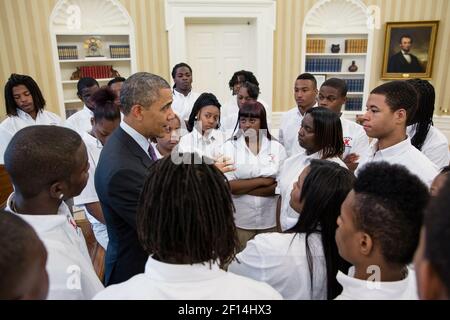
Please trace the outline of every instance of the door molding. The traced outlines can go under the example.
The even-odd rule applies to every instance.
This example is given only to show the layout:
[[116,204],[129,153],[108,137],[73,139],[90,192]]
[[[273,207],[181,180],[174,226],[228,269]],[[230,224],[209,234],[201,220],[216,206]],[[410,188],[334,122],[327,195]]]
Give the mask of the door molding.
[[[174,65],[187,59],[186,30],[186,20],[192,18],[250,18],[256,20],[256,60],[254,72],[260,82],[261,98],[270,103],[270,108],[272,108],[273,70],[273,52],[274,36],[276,17],[276,4],[274,0],[165,0],[165,12],[166,28],[168,34],[170,73],[171,69]],[[271,115],[272,110],[267,110],[268,115]]]

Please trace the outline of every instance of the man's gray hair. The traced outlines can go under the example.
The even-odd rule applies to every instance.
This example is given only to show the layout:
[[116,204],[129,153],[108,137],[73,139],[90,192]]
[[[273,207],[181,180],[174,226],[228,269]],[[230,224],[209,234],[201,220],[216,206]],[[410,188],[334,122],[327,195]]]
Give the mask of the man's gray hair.
[[129,114],[133,105],[140,105],[146,108],[151,106],[156,101],[160,98],[159,91],[166,88],[170,89],[170,86],[168,82],[160,76],[145,72],[138,72],[129,77],[124,83],[121,89],[120,95],[121,107],[122,111],[125,115]]

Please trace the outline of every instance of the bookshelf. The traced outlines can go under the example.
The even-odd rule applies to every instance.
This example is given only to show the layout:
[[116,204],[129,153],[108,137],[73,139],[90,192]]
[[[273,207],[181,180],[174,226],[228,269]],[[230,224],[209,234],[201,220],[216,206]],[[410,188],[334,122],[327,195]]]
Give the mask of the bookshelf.
[[[134,25],[128,13],[117,0],[59,0],[53,9],[50,20],[50,31],[52,43],[52,49],[60,111],[61,116],[66,118],[78,110],[82,108],[83,104],[77,96],[77,85],[79,77],[90,76],[96,79],[100,86],[106,85],[114,76],[128,77],[136,71],[136,61],[134,31]],[[85,46],[91,38],[99,41],[100,45],[94,55]]]
[[[368,95],[370,75],[370,69],[373,35],[373,31],[368,24],[370,18],[368,8],[359,0],[319,0],[307,14],[304,21],[302,44],[303,50],[301,60],[301,72],[308,72],[326,79],[334,77],[340,78],[346,81],[348,87],[347,102],[343,109],[344,113],[351,114],[360,114],[364,109],[364,105]],[[356,71],[354,67],[349,69],[352,65],[357,67]]]

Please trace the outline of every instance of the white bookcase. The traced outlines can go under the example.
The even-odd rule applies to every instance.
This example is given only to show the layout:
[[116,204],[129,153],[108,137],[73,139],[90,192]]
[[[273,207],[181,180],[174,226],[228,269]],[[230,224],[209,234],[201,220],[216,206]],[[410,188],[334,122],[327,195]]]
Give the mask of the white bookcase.
[[[302,72],[309,72],[317,77],[319,84],[324,80],[335,77],[345,80],[349,88],[347,96],[348,103],[344,107],[344,114],[360,114],[364,108],[368,95],[369,87],[373,31],[370,24],[371,20],[368,8],[359,0],[319,0],[307,14],[304,21],[302,44],[303,49],[301,63]],[[340,51],[336,53],[331,51],[332,45],[339,45]],[[356,71],[352,72],[348,70],[354,61],[357,67]],[[312,47],[311,40],[319,40]]]
[[[71,79],[72,74],[80,67],[97,66],[110,66],[123,77],[127,77],[136,72],[136,61],[134,31],[134,26],[128,13],[117,0],[60,0],[54,7],[50,20],[50,31],[52,43],[52,54],[54,60],[60,111],[61,117],[67,117],[81,108],[83,104],[77,96],[77,79]],[[102,57],[87,57],[88,53],[84,46],[84,42],[91,37],[95,37],[101,41],[102,47],[100,48]],[[111,58],[110,46],[128,46],[129,50],[117,58],[114,54]],[[100,72],[92,75],[98,81],[100,86],[106,85],[112,76],[104,77]],[[75,57],[62,56],[58,50],[61,46],[74,48],[69,53],[76,53]]]

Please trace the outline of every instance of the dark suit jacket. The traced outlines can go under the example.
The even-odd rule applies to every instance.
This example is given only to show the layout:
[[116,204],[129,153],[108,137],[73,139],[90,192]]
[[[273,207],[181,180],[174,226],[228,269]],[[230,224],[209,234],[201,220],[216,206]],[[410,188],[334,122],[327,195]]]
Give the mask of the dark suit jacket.
[[148,257],[139,243],[136,228],[136,212],[139,196],[148,173],[148,168],[152,162],[150,158],[131,136],[119,126],[111,135],[101,153],[95,174],[95,186],[99,198],[106,222],[109,239],[105,260],[105,285],[119,283],[127,280],[138,273],[143,273],[146,261]]
[[408,63],[406,59],[404,57],[401,51],[397,53],[390,57],[388,65],[387,72],[392,73],[420,73],[424,72],[422,67],[419,62],[418,58],[412,54],[410,54],[411,59],[411,63]]

